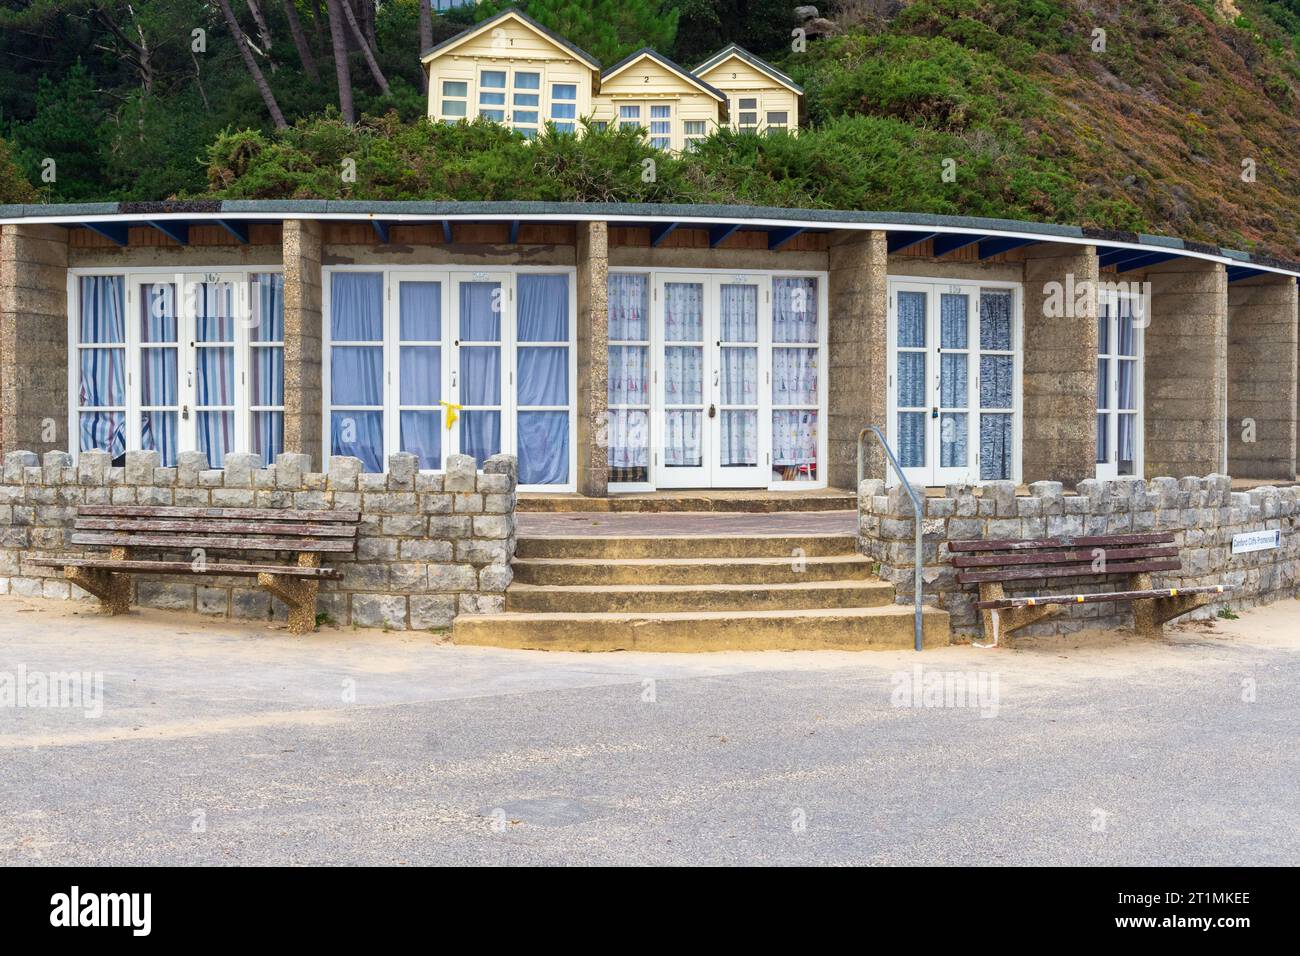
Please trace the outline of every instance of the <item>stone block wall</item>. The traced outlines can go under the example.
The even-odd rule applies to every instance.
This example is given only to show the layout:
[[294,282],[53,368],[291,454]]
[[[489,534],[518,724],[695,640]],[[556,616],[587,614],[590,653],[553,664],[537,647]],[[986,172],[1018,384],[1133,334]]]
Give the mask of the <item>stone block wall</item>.
[[[177,467],[160,467],[157,452],[127,452],[125,467],[111,467],[107,452],[83,452],[75,464],[66,452],[47,452],[41,462],[33,452],[6,453],[0,488],[0,592],[47,598],[95,600],[65,580],[60,569],[33,566],[34,558],[107,555],[107,548],[70,545],[77,506],[98,504],[361,511],[356,554],[323,556],[323,564],[343,570],[343,579],[321,582],[318,609],[336,624],[416,630],[448,628],[458,613],[489,613],[503,610],[515,546],[516,460],[511,456],[493,456],[478,473],[470,456],[449,455],[445,474],[420,473],[415,455],[390,455],[387,474],[364,473],[358,458],[332,457],[328,473],[312,472],[309,456],[287,452],[266,468],[256,454],[229,454],[222,469],[210,469],[202,452],[181,452]],[[133,604],[251,620],[285,620],[286,608],[247,577],[133,575]],[[294,553],[216,552],[215,560],[292,565]],[[138,556],[193,560],[189,552],[167,553],[144,550]]]
[[[1227,475],[1205,477],[1099,480],[1080,481],[1074,494],[1065,494],[1060,482],[1042,481],[1029,485],[1027,495],[1018,495],[1012,482],[991,482],[978,488],[964,484],[946,486],[943,496],[925,498],[923,525],[923,599],[950,612],[953,633],[979,635],[982,627],[973,605],[978,599],[978,585],[958,585],[947,546],[948,540],[995,540],[1173,531],[1183,570],[1152,575],[1156,587],[1232,584],[1237,589],[1188,617],[1209,617],[1224,605],[1240,608],[1296,596],[1300,572],[1300,487],[1264,488],[1233,493]],[[868,479],[859,488],[859,550],[880,563],[880,578],[896,585],[899,604],[914,601],[914,511],[904,488]],[[1098,603],[1067,607],[1065,613],[1016,633],[1064,633],[1090,628],[1129,626],[1132,621],[1132,604]],[[1123,588],[1123,577],[1114,576],[1101,580],[1076,578],[1006,583],[1007,596],[1108,591]],[[1235,533],[1281,529],[1281,549],[1232,556],[1231,543]]]

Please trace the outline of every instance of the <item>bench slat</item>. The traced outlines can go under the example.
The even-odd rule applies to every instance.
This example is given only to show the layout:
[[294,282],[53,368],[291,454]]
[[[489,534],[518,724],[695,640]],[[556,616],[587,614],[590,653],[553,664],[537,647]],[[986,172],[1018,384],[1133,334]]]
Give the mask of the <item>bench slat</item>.
[[[1095,559],[1091,549],[1071,551],[1042,551],[1030,553],[995,554],[961,554],[953,556],[952,563],[955,567],[988,567],[1046,565],[1078,562],[1091,564]],[[1178,557],[1177,546],[1165,546],[1105,549],[1106,563],[1131,559],[1151,557]]]
[[1171,532],[1155,532],[1141,534],[1090,536],[1067,536],[1056,538],[1016,540],[961,540],[948,542],[949,552],[1009,551],[1013,552],[1028,551],[1038,549],[1054,549],[1084,547],[1117,547],[1126,545],[1165,544],[1174,542],[1176,536]]
[[[1039,568],[1014,568],[1003,570],[985,570],[958,573],[956,577],[959,584],[1059,578],[1103,576],[1101,572],[1093,572],[1082,567],[1063,566]],[[1126,563],[1108,563],[1104,575],[1127,574],[1181,570],[1180,560],[1154,560],[1149,561]]]
[[1233,585],[1211,585],[1185,588],[1157,589],[1074,595],[1054,595],[1031,598],[1012,598],[975,602],[974,608],[982,610],[992,610],[1019,607],[1056,604],[1098,603],[1142,600],[1146,599],[1206,593],[1224,593],[1234,590]]
[[194,520],[190,519],[142,517],[117,518],[103,517],[77,517],[75,530],[104,530],[126,532],[160,531],[179,532],[197,532],[209,534],[295,535],[321,537],[356,537],[357,524],[347,524],[254,522],[245,520],[225,521],[214,519]]
[[82,505],[77,508],[79,516],[104,516],[179,518],[184,519],[217,518],[290,522],[346,522],[355,523],[360,520],[360,511],[308,510],[304,511],[252,508],[186,507],[130,505]]
[[77,545],[135,547],[169,550],[200,548],[216,550],[309,552],[352,553],[356,545],[355,539],[333,539],[315,540],[304,537],[250,537],[195,535],[177,535],[98,531],[94,532],[74,532],[70,543]]
[[218,576],[256,576],[263,571],[291,577],[333,579],[341,579],[344,575],[340,570],[328,568],[310,568],[281,565],[262,565],[235,563],[225,564],[209,563],[201,570],[196,570],[192,562],[132,560],[116,561],[100,559],[32,559],[27,563],[45,567],[74,567],[122,572],[170,574],[188,574]]

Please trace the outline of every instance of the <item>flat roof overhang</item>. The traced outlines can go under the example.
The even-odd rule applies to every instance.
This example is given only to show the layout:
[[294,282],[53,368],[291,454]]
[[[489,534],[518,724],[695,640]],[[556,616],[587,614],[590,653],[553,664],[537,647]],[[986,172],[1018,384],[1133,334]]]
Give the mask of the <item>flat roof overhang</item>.
[[41,223],[88,228],[125,246],[128,226],[153,227],[184,246],[191,225],[219,225],[240,242],[247,242],[249,224],[275,224],[294,218],[370,224],[383,243],[392,225],[440,223],[449,241],[452,223],[508,223],[511,239],[517,238],[519,225],[602,221],[621,226],[648,228],[655,246],[678,228],[708,229],[712,247],[739,229],[766,232],[770,249],[779,249],[799,234],[839,231],[885,231],[891,253],[933,239],[936,256],[976,244],[981,260],[1017,248],[1043,242],[1097,246],[1103,265],[1114,266],[1120,273],[1176,258],[1193,258],[1225,264],[1230,283],[1268,273],[1300,277],[1300,263],[1169,237],[1053,224],[933,214],[693,204],[651,204],[552,202],[454,202],[307,200],[202,200],[147,203],[106,203],[47,205],[0,205],[0,223]]

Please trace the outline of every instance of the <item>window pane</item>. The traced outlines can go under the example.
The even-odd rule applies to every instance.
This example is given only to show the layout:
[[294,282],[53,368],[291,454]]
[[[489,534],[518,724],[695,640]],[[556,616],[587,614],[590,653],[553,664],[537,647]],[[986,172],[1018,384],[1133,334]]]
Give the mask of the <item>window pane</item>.
[[1012,416],[1008,414],[981,414],[980,419],[980,480],[1011,480],[1012,436]]
[[146,406],[172,406],[178,404],[177,372],[177,354],[175,348],[146,348],[140,350],[141,382],[141,405]]
[[256,406],[267,405],[278,406],[283,404],[284,365],[283,360],[283,350],[278,347],[259,347],[251,350],[251,403]]
[[980,348],[987,351],[1010,351],[1012,347],[1011,321],[1012,317],[1012,293],[1005,291],[982,291],[980,301]]
[[195,350],[197,369],[196,383],[197,387],[196,401],[199,406],[224,406],[233,405],[235,401],[234,388],[234,349],[223,347],[202,347]]
[[552,100],[577,100],[577,87],[573,84],[552,84]]
[[684,404],[697,404],[703,402],[703,389],[702,370],[703,350],[699,347],[669,347],[664,349],[664,401],[669,405]]
[[738,348],[731,347],[721,349],[721,402],[725,405],[756,405],[758,401],[758,350],[754,348]]
[[980,405],[985,408],[1010,408],[1012,403],[1014,360],[1012,356],[983,355],[980,361]]
[[441,457],[442,411],[401,411],[400,418],[401,450],[416,455],[419,459],[419,467],[423,469],[438,469],[442,467]]
[[1098,414],[1097,422],[1096,463],[1101,464],[1109,462],[1109,451],[1108,428],[1109,414]]
[[531,125],[537,125],[539,114],[536,110],[530,110],[526,111],[516,110],[513,115],[513,121],[518,124]]
[[788,113],[783,111],[776,112],[770,111],[767,114],[767,124],[775,126],[782,126],[787,124],[788,120]]
[[898,316],[897,343],[899,348],[922,348],[926,346],[926,307],[927,297],[926,293],[904,291],[897,294],[897,308]]
[[610,274],[607,282],[608,334],[609,339],[615,341],[625,340],[644,341],[649,339],[649,285],[648,276],[632,274]]
[[941,294],[940,299],[940,347],[946,349],[965,349],[968,345],[968,325],[969,301],[967,296],[958,294]]
[[516,72],[514,76],[514,88],[521,89],[535,90],[540,89],[540,73],[532,72]]
[[621,105],[619,111],[620,118],[627,119],[639,119],[640,115],[640,105]]
[[474,457],[479,469],[490,456],[500,453],[500,412],[493,410],[467,410],[460,415],[460,453]]
[[611,470],[610,481],[647,481],[649,462],[649,417],[645,411],[637,410],[614,409],[609,412],[608,426],[607,461]]
[[84,412],[79,415],[80,450],[85,451],[94,449],[107,450],[114,459],[125,454],[125,431],[126,421],[124,412]]
[[206,453],[210,467],[219,469],[223,465],[225,455],[234,450],[234,412],[199,411],[196,416],[196,424],[199,450]]
[[495,406],[500,404],[500,372],[501,350],[499,346],[476,346],[460,348],[460,395],[462,404]]
[[445,80],[442,84],[442,92],[443,96],[457,98],[465,98],[468,94],[468,83],[464,81],[455,81]]
[[383,277],[381,273],[333,273],[331,287],[331,336],[336,341],[383,341]]
[[719,464],[723,467],[752,467],[758,464],[758,412],[752,409],[721,410],[719,426],[720,432]]
[[383,428],[382,411],[335,411],[331,417],[331,455],[349,455],[359,458],[367,472],[383,472]]
[[120,406],[125,405],[125,349],[94,348],[80,350],[80,405],[89,407]]
[[504,89],[506,85],[506,73],[503,71],[483,71],[480,76],[480,88],[489,88]]
[[701,423],[702,413],[697,410],[669,410],[664,412],[664,462],[667,467],[700,467],[703,462],[701,438]]
[[902,468],[926,466],[925,428],[926,412],[899,412],[898,417],[899,433],[897,455]]
[[817,474],[816,467],[818,442],[817,413],[810,411],[785,411],[777,410],[772,413],[772,447],[773,479],[786,481],[797,480],[809,481],[816,480]]
[[757,108],[757,98],[741,98],[739,101],[739,105],[741,109],[751,110]]
[[897,356],[898,362],[898,375],[897,402],[900,407],[920,408],[926,405],[926,352],[898,352]]
[[442,114],[449,117],[465,117],[467,114],[467,105],[465,101],[447,100],[443,100],[441,108]]
[[576,119],[576,104],[570,103],[555,103],[552,106],[551,116],[556,119]]
[[517,277],[519,297],[518,320],[518,342],[568,341],[569,296],[568,275],[536,275],[522,274]]
[[124,278],[119,276],[87,276],[80,279],[80,343],[88,344],[125,343]]
[[253,322],[250,332],[250,340],[256,342],[278,342],[283,340],[283,293],[284,285],[283,276],[279,274],[258,274],[253,277]]
[[460,284],[460,311],[459,330],[460,338],[467,341],[499,341],[501,333],[501,319],[502,293],[500,284],[496,282],[469,282]]
[[482,109],[478,112],[481,118],[498,123],[504,122],[505,116],[504,110]]
[[198,283],[195,292],[196,340],[200,342],[233,342],[235,338],[235,289],[233,284],[228,282]]
[[944,412],[940,420],[940,466],[948,468],[966,467],[969,460],[968,435],[968,414]]
[[437,341],[441,339],[441,284],[437,282],[401,282],[399,300],[400,320],[400,333],[402,341]]
[[670,341],[701,341],[703,337],[703,285],[698,283],[675,283],[665,283],[665,340]]
[[1135,376],[1136,362],[1132,360],[1117,360],[1118,382],[1118,396],[1117,407],[1122,410],[1135,410],[1137,406],[1136,401]]
[[625,346],[615,345],[609,347],[607,390],[607,400],[610,405],[646,405],[650,404],[649,379],[649,349],[645,346]]
[[527,347],[518,349],[518,405],[523,406],[554,406],[567,405],[569,400],[568,378],[569,352],[568,347]]
[[144,284],[141,288],[140,336],[141,342],[176,342],[178,326],[175,289],[174,285],[167,283]]
[[252,452],[261,455],[263,461],[269,463],[275,461],[277,455],[283,451],[283,413],[276,411],[253,412],[252,421]]
[[968,377],[969,361],[967,353],[948,353],[940,355],[940,405],[946,408],[957,408],[966,407],[969,402],[969,386]]
[[400,404],[405,405],[437,405],[441,395],[441,348],[432,346],[403,346],[400,350]]
[[773,342],[815,343],[818,339],[818,319],[817,280],[813,278],[791,277],[775,277],[773,281]]
[[522,411],[517,415],[519,483],[524,485],[561,484],[567,483],[569,475],[569,413],[565,411]]
[[691,136],[702,136],[706,134],[706,121],[701,121],[689,120],[684,122],[684,130],[686,135]]
[[816,349],[798,348],[773,348],[772,353],[772,401],[774,405],[812,405],[817,403],[818,374]]
[[331,362],[331,402],[335,405],[358,406],[375,406],[383,404],[383,356],[381,347],[336,347],[332,347]]
[[159,451],[161,467],[173,467],[176,462],[176,412],[149,411],[141,414],[141,449]]

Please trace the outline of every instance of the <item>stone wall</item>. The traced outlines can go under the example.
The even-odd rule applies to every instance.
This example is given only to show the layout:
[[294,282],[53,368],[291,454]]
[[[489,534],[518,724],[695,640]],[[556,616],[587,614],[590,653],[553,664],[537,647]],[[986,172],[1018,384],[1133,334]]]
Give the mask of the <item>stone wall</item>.
[[[1173,531],[1183,570],[1153,574],[1156,587],[1232,584],[1237,590],[1188,616],[1209,617],[1225,605],[1240,608],[1296,596],[1300,569],[1300,487],[1258,489],[1232,493],[1228,476],[1212,475],[1206,478],[1125,478],[1109,481],[1089,479],[1079,483],[1074,494],[1065,494],[1059,481],[1031,483],[1027,495],[1018,495],[1012,482],[992,482],[980,487],[949,485],[942,496],[926,498],[923,525],[923,600],[949,611],[954,634],[980,634],[981,627],[973,603],[978,600],[978,585],[957,585],[947,546],[948,540],[1013,539]],[[880,563],[880,578],[896,585],[899,604],[913,601],[914,520],[911,502],[901,485],[887,489],[882,481],[868,479],[859,488],[859,550]],[[1098,603],[1068,607],[1065,613],[1016,633],[1064,633],[1091,627],[1129,626],[1132,620],[1132,604]],[[1064,579],[1006,583],[1007,596],[1089,592],[1123,589],[1123,578],[1113,577],[1096,584],[1096,579]],[[1232,535],[1266,529],[1281,529],[1283,546],[1277,550],[1231,555]]]
[[[417,630],[448,628],[458,613],[503,611],[515,545],[516,459],[495,455],[478,473],[470,456],[450,455],[445,474],[419,473],[414,454],[390,455],[387,474],[362,473],[359,459],[333,456],[328,473],[311,472],[308,456],[287,452],[266,468],[256,454],[227,454],[224,469],[210,470],[202,452],[181,452],[177,467],[160,467],[157,452],[128,452],[125,467],[111,467],[107,452],[83,452],[75,464],[66,452],[48,452],[41,463],[33,452],[6,453],[0,489],[0,592],[47,598],[94,599],[65,580],[60,569],[32,566],[33,558],[107,554],[107,548],[76,548],[69,544],[78,504],[102,504],[315,510],[360,510],[361,517],[356,555],[324,555],[324,565],[343,570],[342,580],[321,582],[319,610],[337,624]],[[250,579],[186,576],[133,576],[134,604],[242,619],[285,620],[286,608]],[[217,559],[269,563],[293,563],[293,554],[219,551]],[[188,561],[193,557],[185,551],[171,557]],[[145,551],[141,557],[162,557],[161,553]]]

